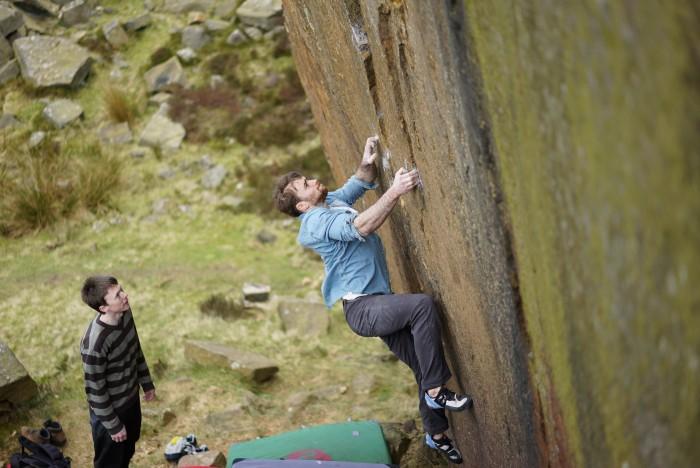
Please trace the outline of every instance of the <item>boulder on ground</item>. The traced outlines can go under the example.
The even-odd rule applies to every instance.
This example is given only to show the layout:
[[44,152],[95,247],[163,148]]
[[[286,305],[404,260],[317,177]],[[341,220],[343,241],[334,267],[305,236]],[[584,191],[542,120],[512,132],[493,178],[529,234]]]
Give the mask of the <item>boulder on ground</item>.
[[230,45],[238,45],[247,42],[249,38],[239,29],[235,29],[227,38],[226,43]]
[[122,47],[128,43],[128,37],[126,33],[120,24],[115,20],[113,20],[103,26],[102,30],[106,40],[108,41],[113,48],[117,49]]
[[217,17],[227,20],[233,19],[239,2],[239,0],[220,0],[216,6],[214,13]]
[[200,49],[205,45],[210,42],[210,36],[206,33],[206,29],[200,25],[193,25],[183,28],[181,34],[181,40],[183,45],[196,51]]
[[13,48],[19,64],[23,78],[33,86],[39,88],[58,86],[67,86],[76,88],[82,84],[90,71],[92,59],[86,49],[64,38],[48,36],[30,36],[17,39],[13,42]]
[[43,110],[43,116],[53,124],[57,128],[62,128],[80,117],[83,113],[83,109],[79,104],[67,99],[58,99],[48,104]]
[[186,130],[180,123],[174,122],[165,115],[156,112],[152,117],[140,135],[140,144],[145,146],[156,147],[173,150],[179,148],[186,134]]
[[3,114],[0,118],[0,130],[8,128],[12,128],[20,125],[20,123],[13,114]]
[[14,55],[11,44],[2,36],[0,36],[0,65],[4,65],[12,59]]
[[218,32],[227,29],[232,25],[227,21],[220,20],[214,19],[206,20],[204,24],[207,31],[212,32]]
[[88,3],[84,0],[74,0],[65,5],[61,10],[59,18],[60,18],[60,23],[64,26],[69,27],[89,21],[91,13],[91,9]]
[[53,2],[49,0],[11,0],[15,3],[20,4],[25,11],[31,11],[35,16],[44,17],[57,17],[59,14],[60,6],[57,2]]
[[209,12],[215,4],[215,0],[165,0],[165,1],[162,7],[163,11],[173,13],[186,13],[193,11]]
[[245,24],[262,28],[268,30],[283,23],[282,8],[282,0],[246,0],[236,11],[238,18]]
[[0,68],[0,86],[7,82],[18,77],[20,73],[20,69],[17,60],[13,59],[8,62],[1,67]]
[[300,335],[307,336],[319,336],[327,333],[330,325],[329,315],[324,305],[319,302],[289,298],[283,298],[278,305],[278,314],[282,322],[283,331],[294,332]]
[[145,73],[144,78],[146,81],[147,88],[150,93],[158,92],[171,85],[178,84],[176,85],[186,86],[187,82],[184,70],[176,56],[169,59],[169,60],[153,67]]
[[210,365],[229,368],[245,378],[250,379],[256,382],[262,382],[271,378],[277,373],[279,369],[276,363],[268,358],[251,352],[239,350],[212,342],[206,341],[187,341],[185,345],[185,354],[188,359],[201,365]]
[[6,37],[18,30],[24,23],[23,17],[20,12],[6,4],[0,4],[0,36]]
[[226,458],[222,452],[218,451],[206,451],[194,454],[186,455],[180,459],[177,466],[180,467],[207,467],[226,468]]
[[5,342],[0,340],[0,401],[7,401],[13,404],[19,404],[32,398],[39,392],[36,384],[29,375],[23,366]]
[[219,164],[212,168],[207,171],[202,177],[201,183],[203,187],[210,189],[214,189],[219,187],[222,183],[228,173],[228,172],[224,166]]
[[123,122],[119,123],[107,123],[100,127],[98,131],[98,137],[103,144],[109,144],[120,145],[130,143],[133,138],[132,133],[127,122]]
[[271,288],[269,285],[252,283],[244,283],[242,290],[243,296],[246,301],[255,302],[264,302],[269,300],[270,296]]
[[150,25],[152,20],[149,12],[145,12],[127,21],[124,24],[124,28],[129,32],[143,29]]

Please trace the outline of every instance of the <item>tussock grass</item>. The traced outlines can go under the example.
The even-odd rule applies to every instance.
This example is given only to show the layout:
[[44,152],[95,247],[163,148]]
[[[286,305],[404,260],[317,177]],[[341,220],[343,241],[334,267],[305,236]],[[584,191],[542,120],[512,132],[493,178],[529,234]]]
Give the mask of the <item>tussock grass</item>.
[[116,123],[126,122],[132,127],[139,113],[135,100],[124,91],[114,86],[108,86],[103,93],[103,100],[105,109],[109,118]]
[[0,165],[0,231],[2,235],[15,237],[50,226],[63,219],[71,217],[81,209],[97,212],[108,203],[113,191],[120,185],[121,161],[112,155],[104,153],[100,145],[93,141],[79,141],[63,145],[57,143],[49,133],[40,146],[29,149],[15,140],[6,140],[2,142]]

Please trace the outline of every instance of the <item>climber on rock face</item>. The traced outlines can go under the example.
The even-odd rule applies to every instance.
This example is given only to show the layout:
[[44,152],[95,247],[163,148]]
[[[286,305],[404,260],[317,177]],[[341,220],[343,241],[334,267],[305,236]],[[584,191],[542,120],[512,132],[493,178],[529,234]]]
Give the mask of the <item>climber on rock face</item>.
[[392,186],[372,205],[360,214],[351,206],[368,190],[375,187],[378,136],[367,138],[361,163],[353,176],[340,189],[330,192],[317,180],[309,179],[297,172],[288,173],[279,179],[275,192],[275,203],[279,211],[301,219],[298,240],[303,246],[311,248],[323,258],[326,274],[322,288],[325,304],[330,307],[341,298],[346,320],[356,334],[366,337],[380,337],[397,357],[413,370],[419,389],[419,409],[426,433],[426,443],[443,454],[454,463],[462,463],[461,454],[444,432],[449,428],[445,410],[460,411],[472,406],[472,397],[455,393],[444,387],[451,375],[443,354],[440,325],[435,304],[430,296],[423,294],[392,294],[383,246],[375,231],[383,224],[401,196],[413,190],[420,181],[417,170],[407,171],[404,167],[397,170]]

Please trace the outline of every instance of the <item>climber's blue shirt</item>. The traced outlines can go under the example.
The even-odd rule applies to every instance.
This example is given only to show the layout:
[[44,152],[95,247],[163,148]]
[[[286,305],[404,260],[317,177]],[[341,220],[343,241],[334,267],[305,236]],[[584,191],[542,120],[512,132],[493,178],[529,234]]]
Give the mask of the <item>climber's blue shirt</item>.
[[353,222],[358,213],[351,207],[367,190],[376,188],[376,184],[370,184],[353,176],[340,189],[328,193],[325,206],[316,207],[300,216],[301,222],[298,238],[299,244],[314,250],[322,257],[325,268],[325,276],[322,288],[325,303],[328,308],[347,293],[361,294],[390,293],[390,284],[383,245],[378,235],[374,233],[364,237],[358,232]]

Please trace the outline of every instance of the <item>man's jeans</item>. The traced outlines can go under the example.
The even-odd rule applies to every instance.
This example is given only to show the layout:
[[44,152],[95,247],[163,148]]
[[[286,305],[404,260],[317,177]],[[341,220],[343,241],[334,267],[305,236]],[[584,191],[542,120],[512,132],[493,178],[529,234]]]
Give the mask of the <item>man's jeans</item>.
[[451,376],[443,354],[440,324],[435,305],[431,297],[424,294],[390,294],[388,295],[367,295],[348,301],[343,301],[345,316],[350,327],[356,334],[366,337],[380,337],[397,357],[411,368],[415,376],[419,392],[419,408],[425,431],[432,435],[444,432],[448,427],[448,422],[443,409],[435,410],[428,407],[423,395],[426,390],[444,385]]

